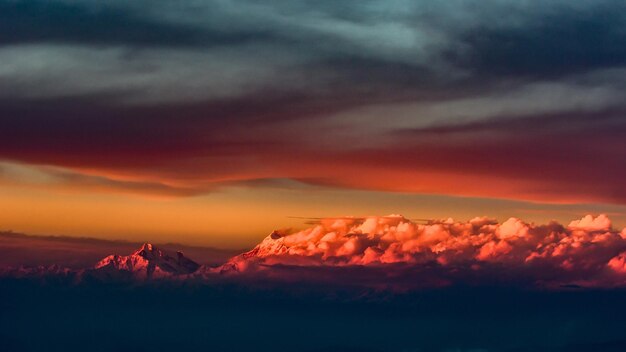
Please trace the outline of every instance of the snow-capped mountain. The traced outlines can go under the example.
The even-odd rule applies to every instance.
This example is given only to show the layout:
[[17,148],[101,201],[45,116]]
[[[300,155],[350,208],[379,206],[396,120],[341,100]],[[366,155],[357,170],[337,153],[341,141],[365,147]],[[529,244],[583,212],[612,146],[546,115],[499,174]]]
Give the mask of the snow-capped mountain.
[[13,267],[0,268],[0,277],[47,279],[53,278],[58,279],[63,278],[75,283],[87,281],[107,282],[130,281],[137,279],[176,277],[196,273],[201,266],[194,261],[184,256],[182,252],[178,251],[173,254],[146,242],[142,247],[129,255],[110,255],[97,262],[92,268],[76,269],[70,269],[56,265],[29,267]]
[[260,243],[251,250],[234,257],[218,268],[218,272],[223,273],[244,271],[250,263],[256,260],[277,255],[286,254],[289,248],[284,243],[284,235],[277,231],[274,231],[269,235]]
[[265,257],[273,255],[277,255],[286,253],[288,251],[288,247],[284,243],[284,236],[277,231],[274,231],[269,235],[260,243],[251,250],[240,255],[242,257],[246,259],[252,257]]
[[148,278],[191,274],[198,270],[200,265],[192,260],[184,256],[182,252],[177,252],[173,255],[149,243],[145,243],[142,247],[130,255],[125,256],[119,255],[109,255],[97,263],[93,269],[97,272],[114,272],[118,271],[131,273],[136,277],[143,277]]

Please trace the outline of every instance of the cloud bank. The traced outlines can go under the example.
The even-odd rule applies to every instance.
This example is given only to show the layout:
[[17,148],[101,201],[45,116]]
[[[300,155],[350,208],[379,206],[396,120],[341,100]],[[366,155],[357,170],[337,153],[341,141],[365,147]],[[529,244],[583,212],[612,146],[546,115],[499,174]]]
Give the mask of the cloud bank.
[[555,222],[539,226],[513,217],[501,223],[482,216],[462,223],[449,219],[418,224],[397,214],[383,217],[324,219],[316,226],[291,234],[274,232],[252,250],[232,259],[219,270],[224,274],[265,275],[279,279],[283,275],[290,280],[307,279],[337,282],[356,282],[414,288],[460,284],[491,285],[500,284],[533,287],[612,287],[626,285],[626,230],[613,229],[610,219],[604,215],[594,216],[588,215],[565,226]]

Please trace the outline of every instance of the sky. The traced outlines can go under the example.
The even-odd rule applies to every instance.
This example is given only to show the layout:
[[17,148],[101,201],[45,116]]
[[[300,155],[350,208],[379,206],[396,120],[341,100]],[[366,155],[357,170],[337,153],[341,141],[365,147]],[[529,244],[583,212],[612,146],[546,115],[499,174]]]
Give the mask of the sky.
[[626,45],[626,3],[619,0],[577,1],[397,1],[190,1],[183,4],[164,1],[0,1],[0,229],[39,234],[54,234],[240,248],[256,243],[276,228],[303,228],[307,218],[399,214],[411,219],[468,219],[485,215],[503,221],[512,216],[542,223],[555,219],[563,224],[587,214],[607,214],[619,230],[626,225]]

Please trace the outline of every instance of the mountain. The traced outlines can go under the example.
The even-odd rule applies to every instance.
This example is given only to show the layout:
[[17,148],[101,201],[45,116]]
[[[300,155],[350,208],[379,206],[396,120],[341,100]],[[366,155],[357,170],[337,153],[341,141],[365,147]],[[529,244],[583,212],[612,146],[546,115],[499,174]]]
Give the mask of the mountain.
[[126,256],[116,255],[109,255],[97,263],[94,268],[94,272],[102,274],[121,272],[121,274],[131,274],[135,277],[146,278],[174,276],[190,274],[195,272],[199,269],[200,265],[194,261],[184,256],[182,252],[178,251],[173,255],[149,243],[145,243],[142,247],[130,255]]
[[288,251],[288,247],[283,243],[284,238],[282,234],[277,231],[274,231],[269,235],[260,243],[251,250],[240,255],[242,257],[246,259],[253,257],[265,257],[273,255],[277,255],[286,253]]
[[[143,242],[130,242],[123,240],[110,240],[82,237],[32,235],[5,231],[0,231],[0,268],[25,266],[31,267],[56,265],[76,270],[88,268],[92,268],[94,264],[110,254],[131,254],[143,245]],[[161,249],[175,254],[177,250],[184,252],[185,256],[194,259],[199,265],[216,266],[221,265],[234,256],[246,251],[241,249],[221,249],[210,247],[188,245],[177,243],[152,243]]]
[[102,259],[91,268],[73,269],[56,265],[23,266],[15,267],[0,267],[0,277],[23,278],[48,281],[53,280],[63,280],[69,283],[92,282],[126,282],[141,279],[177,277],[199,272],[201,265],[188,258],[182,252],[177,251],[173,254],[146,242],[143,246],[129,255],[110,255]]
[[218,268],[218,272],[222,273],[237,272],[245,271],[250,264],[268,257],[277,255],[286,254],[288,253],[289,247],[284,244],[284,235],[277,231],[274,231],[269,235],[260,243],[251,250],[234,257]]

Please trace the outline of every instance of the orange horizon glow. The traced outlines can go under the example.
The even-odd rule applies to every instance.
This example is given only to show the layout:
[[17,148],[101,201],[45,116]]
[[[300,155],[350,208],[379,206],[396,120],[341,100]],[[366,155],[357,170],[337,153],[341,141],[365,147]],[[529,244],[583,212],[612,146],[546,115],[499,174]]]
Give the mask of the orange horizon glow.
[[589,213],[609,213],[617,226],[626,226],[626,208],[613,205],[549,204],[493,199],[365,191],[300,185],[289,188],[240,186],[223,187],[205,195],[190,197],[158,197],[89,189],[73,189],[66,185],[59,187],[40,185],[35,187],[8,185],[0,185],[0,229],[33,234],[62,235],[139,241],[169,242],[237,249],[249,247],[275,229],[287,228],[295,231],[305,227],[302,219],[294,219],[289,216],[316,217],[363,216],[399,213],[410,218],[441,218],[470,219],[477,216],[486,216],[501,219],[516,215],[529,221],[544,222],[554,219],[563,221]]

